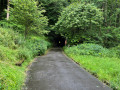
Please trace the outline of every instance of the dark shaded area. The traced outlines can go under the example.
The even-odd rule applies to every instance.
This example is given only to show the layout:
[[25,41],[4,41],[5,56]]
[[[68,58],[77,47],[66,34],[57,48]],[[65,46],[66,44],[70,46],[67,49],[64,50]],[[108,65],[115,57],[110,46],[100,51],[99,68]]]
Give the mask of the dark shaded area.
[[82,68],[81,68],[75,63],[64,55],[63,54],[61,49],[59,48],[54,48],[50,50],[47,55],[46,55],[36,58],[35,62],[33,63],[32,64],[27,73],[27,77],[25,85],[22,90],[113,90],[107,86],[91,75]]
[[6,17],[6,12],[5,14],[4,10],[7,9],[7,0],[0,0],[0,21],[1,19]]
[[64,37],[59,36],[61,35],[56,35],[56,38],[54,38],[54,42],[56,47],[61,47],[65,46],[65,41]]
[[54,48],[55,47],[61,47],[65,46],[65,38],[60,35],[61,34],[56,34],[55,31],[51,31],[48,35],[50,42],[53,43]]
[[44,14],[44,15],[48,17],[49,21],[48,20],[49,24],[50,25],[56,25],[54,24],[58,21],[58,17],[59,17],[61,12],[63,8],[69,5],[68,1],[66,0],[38,0],[40,5],[41,3],[42,5],[46,11]]

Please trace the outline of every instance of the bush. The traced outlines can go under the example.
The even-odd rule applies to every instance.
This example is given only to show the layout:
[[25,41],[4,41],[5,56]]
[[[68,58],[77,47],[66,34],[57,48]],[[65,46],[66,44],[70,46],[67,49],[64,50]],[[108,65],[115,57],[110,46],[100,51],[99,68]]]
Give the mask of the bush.
[[[19,43],[18,43],[20,39],[21,36],[16,32],[16,34],[13,30],[9,29],[4,29],[6,28],[2,29],[4,28],[0,28],[0,45],[2,45],[6,47],[8,47],[12,49],[16,49],[18,47]],[[22,41],[23,41],[23,40],[22,39]]]
[[42,40],[38,40],[38,42],[37,40],[35,44],[36,48],[36,49],[39,55],[43,55],[47,49],[47,42]]
[[0,60],[5,61],[12,61],[10,62],[17,60],[17,58],[16,55],[17,57],[16,51],[13,50],[7,47],[5,47],[1,45],[0,46]]
[[112,48],[111,51],[115,53],[117,57],[119,57],[120,59],[120,45],[117,46]]
[[45,54],[45,51],[52,45],[50,43],[43,38],[39,37],[35,36],[37,37],[32,38],[34,37],[30,37],[30,40],[26,40],[26,42],[22,45],[24,46],[30,50],[31,52],[32,50],[33,56],[39,55],[41,55]]
[[17,58],[20,60],[30,60],[33,56],[33,55],[32,51],[27,48],[23,47],[25,48],[20,48],[18,49],[18,53],[16,54],[18,54]]
[[100,56],[109,56],[109,52],[111,52],[109,50],[97,44],[87,43],[83,44],[80,44],[76,46],[70,47],[69,49],[69,53],[72,53],[82,55],[87,55]]

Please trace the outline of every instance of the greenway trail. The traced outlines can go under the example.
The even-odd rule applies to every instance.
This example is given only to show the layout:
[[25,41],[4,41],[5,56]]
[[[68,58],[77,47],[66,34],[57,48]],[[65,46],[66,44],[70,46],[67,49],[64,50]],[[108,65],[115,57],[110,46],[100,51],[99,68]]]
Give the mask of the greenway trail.
[[63,54],[61,49],[57,48],[56,48],[49,50],[48,54],[37,58],[34,63],[30,66],[30,70],[28,72],[26,83],[26,88],[22,89],[25,90],[113,90],[111,89],[102,83],[97,79],[91,75],[82,68],[80,68],[80,66],[75,63],[70,59]]

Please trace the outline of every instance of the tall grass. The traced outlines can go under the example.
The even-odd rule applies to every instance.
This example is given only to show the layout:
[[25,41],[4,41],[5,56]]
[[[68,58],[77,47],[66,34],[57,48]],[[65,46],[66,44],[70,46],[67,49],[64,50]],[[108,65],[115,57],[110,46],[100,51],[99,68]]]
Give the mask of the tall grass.
[[[13,29],[4,28],[0,28],[0,90],[20,90],[24,82],[25,78],[25,72],[26,68],[33,59],[35,56],[44,54],[46,50],[50,47],[50,43],[49,42],[45,40],[45,38],[37,36],[29,36],[28,39],[24,39],[24,37],[18,33],[12,30]],[[24,62],[21,67],[16,66],[15,64],[21,60],[24,60]]]
[[[113,90],[120,90],[120,59],[116,53],[116,51],[114,51],[114,49],[111,50],[104,48],[101,46],[94,44],[84,44],[75,46],[71,47],[68,47],[64,48],[66,54],[78,63],[83,67],[86,69],[101,80],[102,81],[107,84],[110,85],[111,88],[113,88]],[[113,54],[115,55],[112,55]]]

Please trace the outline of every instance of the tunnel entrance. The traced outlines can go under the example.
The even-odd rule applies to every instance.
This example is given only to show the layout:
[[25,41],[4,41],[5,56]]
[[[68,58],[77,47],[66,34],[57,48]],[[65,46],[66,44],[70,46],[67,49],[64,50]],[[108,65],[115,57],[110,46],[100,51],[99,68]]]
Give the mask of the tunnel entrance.
[[53,46],[56,47],[61,47],[65,46],[65,38],[63,37],[59,34],[57,34],[53,31],[51,31],[48,35],[49,40],[50,38],[51,43],[53,43]]
[[65,41],[64,37],[59,36],[61,35],[56,35],[56,38],[54,38],[54,45],[57,47],[61,47],[65,46]]

